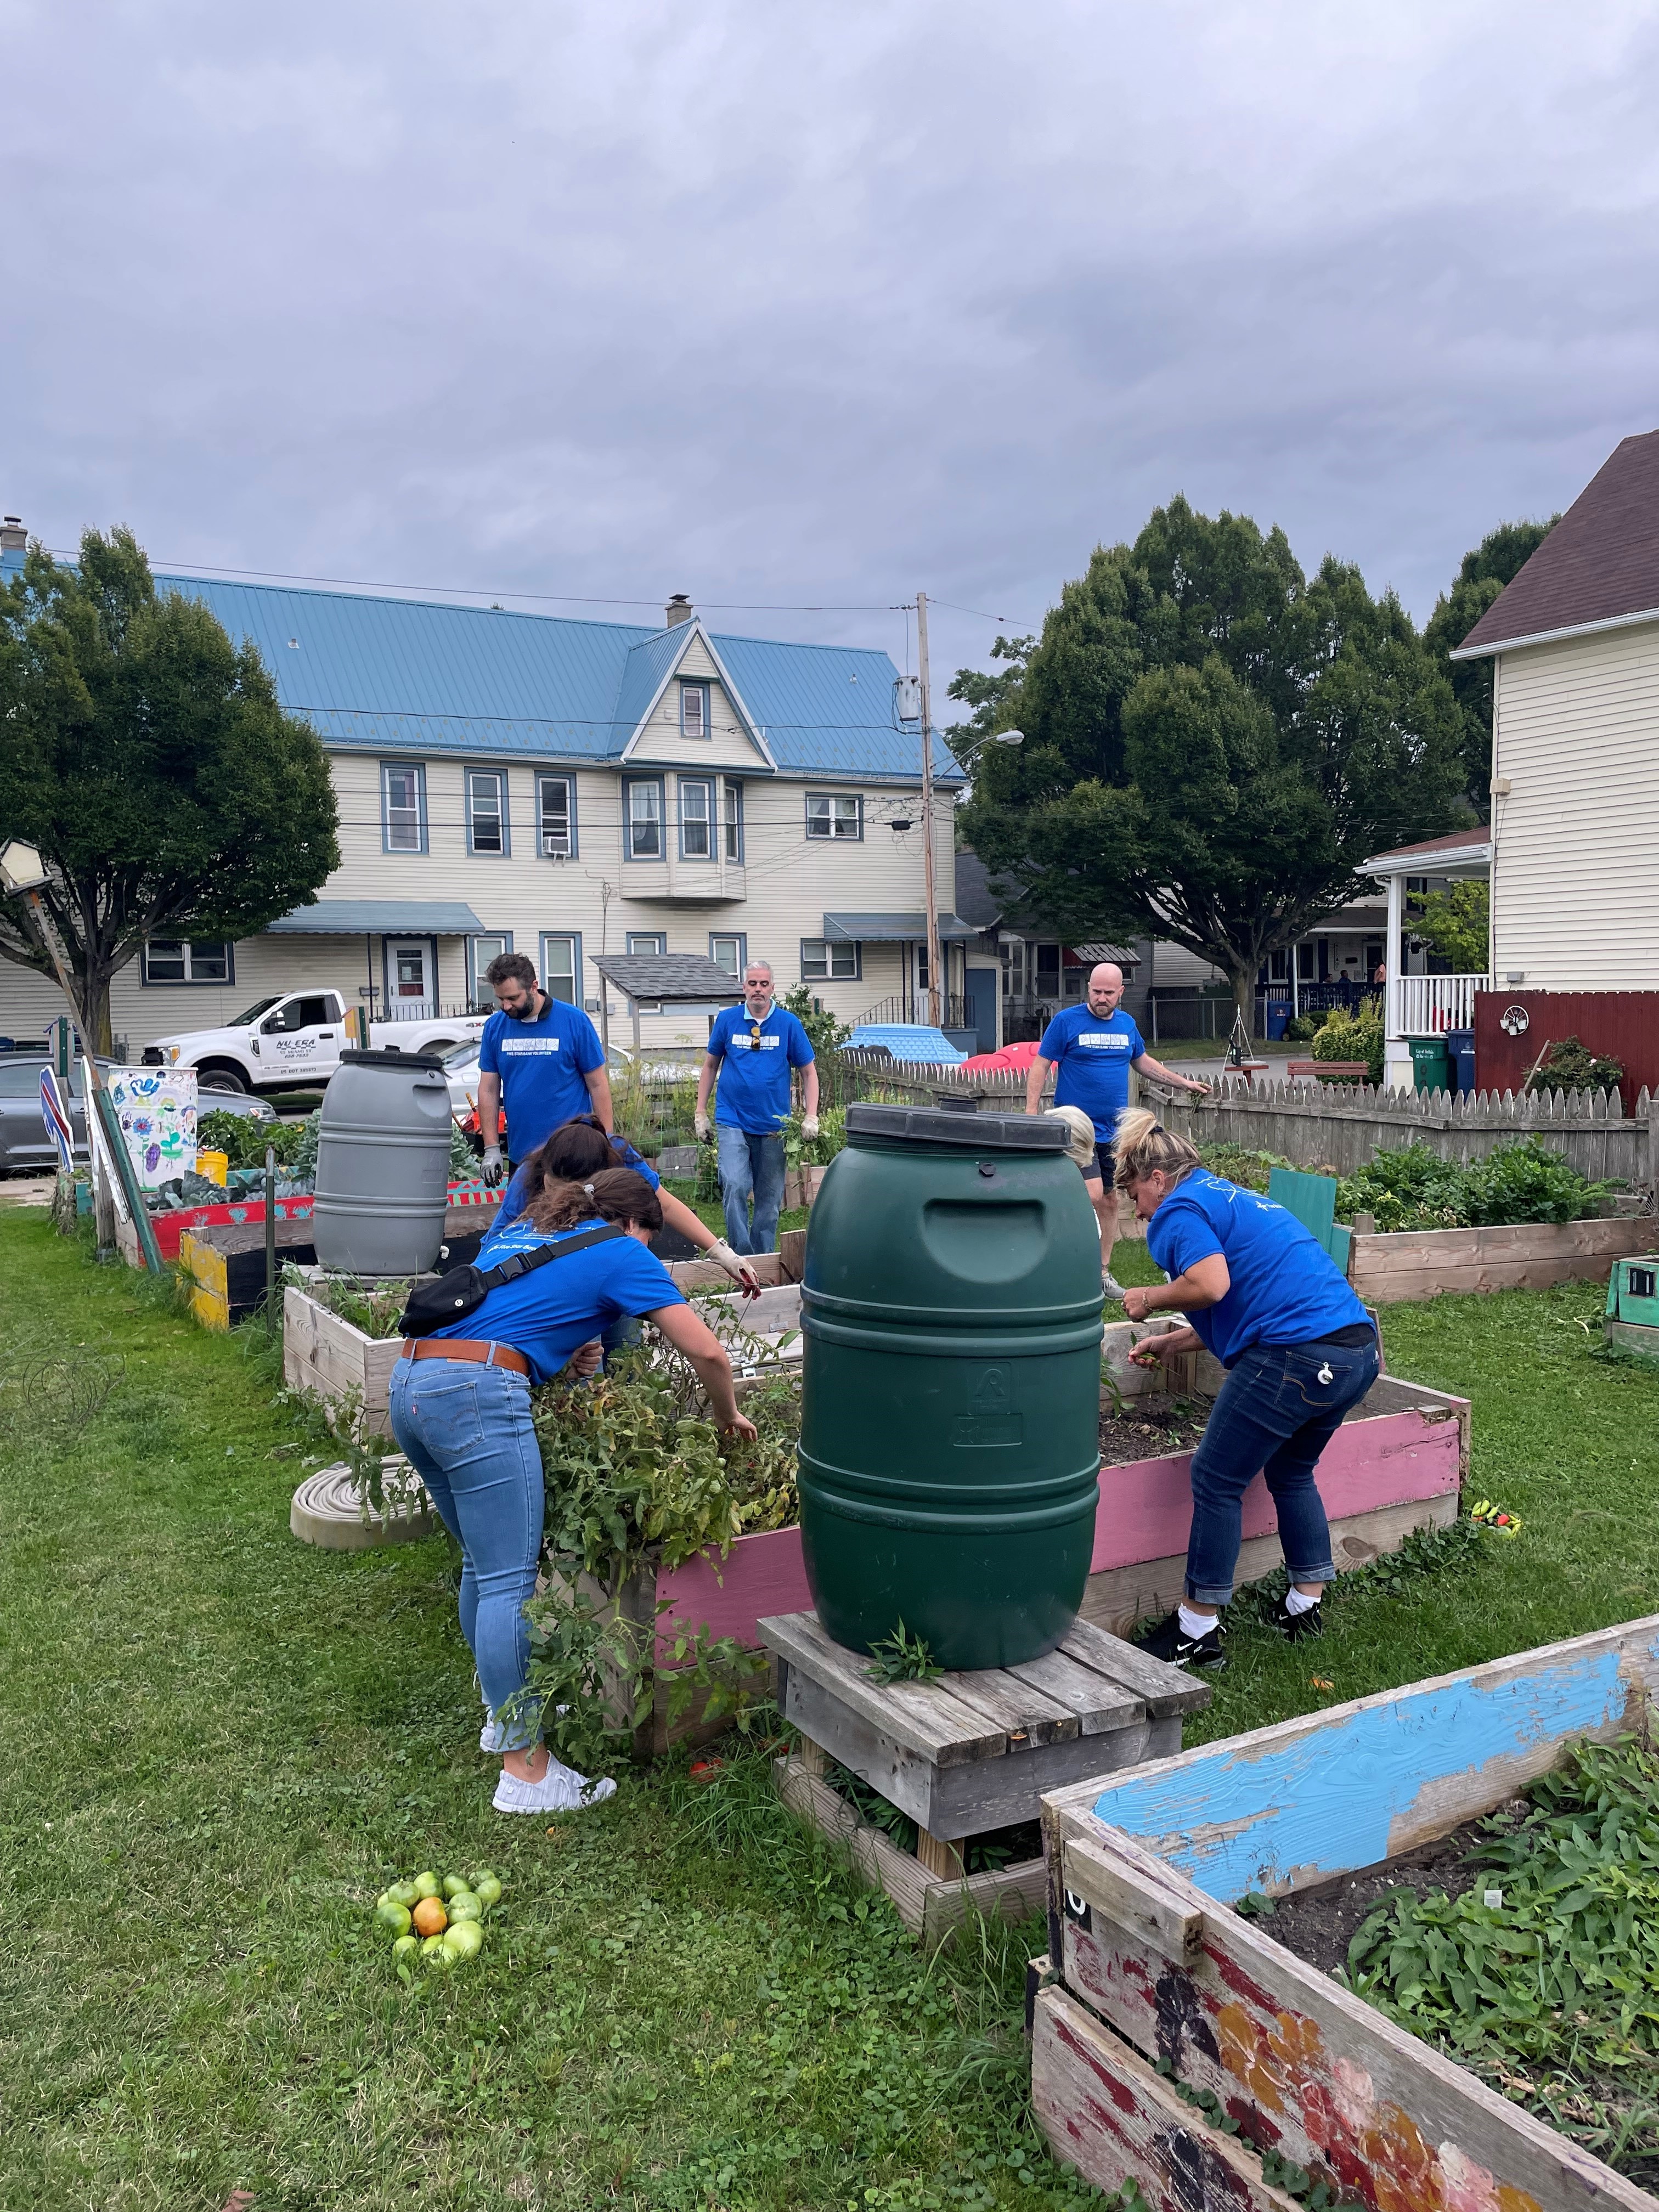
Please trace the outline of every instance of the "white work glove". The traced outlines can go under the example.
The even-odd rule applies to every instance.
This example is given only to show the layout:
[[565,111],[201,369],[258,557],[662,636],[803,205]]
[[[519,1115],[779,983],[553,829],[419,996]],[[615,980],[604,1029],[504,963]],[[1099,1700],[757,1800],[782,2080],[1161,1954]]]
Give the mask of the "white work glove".
[[696,1138],[699,1143],[708,1142],[711,1133],[711,1126],[707,1111],[698,1108],[694,1114],[694,1125]]
[[805,1115],[802,1123],[802,1137],[808,1141],[816,1140],[819,1133],[819,1122],[817,1115]]
[[751,1258],[738,1255],[723,1240],[717,1240],[706,1249],[706,1256],[718,1263],[750,1297],[758,1295],[762,1286],[757,1271]]
[[483,1155],[482,1168],[483,1178],[487,1185],[493,1188],[500,1184],[505,1176],[502,1153],[499,1145],[486,1145]]

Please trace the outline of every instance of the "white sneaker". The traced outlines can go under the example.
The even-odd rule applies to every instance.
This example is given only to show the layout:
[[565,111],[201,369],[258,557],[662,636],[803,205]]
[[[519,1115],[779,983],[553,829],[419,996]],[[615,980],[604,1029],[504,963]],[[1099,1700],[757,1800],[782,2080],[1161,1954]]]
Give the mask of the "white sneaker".
[[608,1777],[590,1780],[550,1757],[547,1771],[538,1782],[526,1782],[503,1771],[492,1802],[494,1809],[504,1814],[556,1814],[591,1809],[616,1794],[617,1782]]
[[1102,1291],[1103,1299],[1121,1303],[1125,1295],[1123,1288],[1109,1272],[1103,1272],[1102,1281]]

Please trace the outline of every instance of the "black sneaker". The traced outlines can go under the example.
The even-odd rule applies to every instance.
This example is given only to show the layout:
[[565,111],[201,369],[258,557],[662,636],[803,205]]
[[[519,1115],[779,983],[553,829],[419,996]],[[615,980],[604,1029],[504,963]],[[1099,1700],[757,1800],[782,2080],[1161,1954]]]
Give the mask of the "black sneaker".
[[1131,1639],[1136,1647],[1153,1657],[1176,1666],[1223,1668],[1227,1662],[1219,1621],[1200,1638],[1188,1637],[1182,1629],[1178,1611],[1174,1611]]
[[1273,1617],[1273,1624],[1286,1638],[1291,1642],[1323,1636],[1322,1600],[1302,1613],[1292,1614],[1289,1612],[1285,1597],[1280,1596]]

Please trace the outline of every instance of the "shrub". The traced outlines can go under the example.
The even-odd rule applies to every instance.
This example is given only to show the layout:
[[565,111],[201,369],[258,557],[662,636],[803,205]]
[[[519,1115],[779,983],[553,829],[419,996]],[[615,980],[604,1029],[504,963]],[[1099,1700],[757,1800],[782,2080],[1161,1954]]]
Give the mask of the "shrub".
[[1312,1040],[1312,1056],[1321,1061],[1364,1061],[1367,1068],[1367,1079],[1374,1087],[1382,1085],[1384,1058],[1384,1027],[1381,1012],[1375,1000],[1364,1000],[1352,1016],[1334,1009]]
[[1297,1042],[1309,1042],[1316,1037],[1322,1024],[1321,1018],[1311,1014],[1297,1014],[1287,1024],[1285,1034],[1287,1041]]
[[198,1121],[198,1148],[225,1152],[230,1168],[263,1167],[267,1146],[274,1148],[279,1167],[290,1166],[302,1146],[307,1123],[264,1121],[217,1109],[201,1113]]
[[1575,1089],[1616,1091],[1626,1075],[1623,1064],[1613,1057],[1595,1055],[1575,1035],[1549,1047],[1540,1066],[1528,1076],[1525,1089],[1533,1093]]
[[1610,1186],[1583,1178],[1562,1156],[1530,1139],[1502,1146],[1467,1165],[1442,1159],[1423,1145],[1378,1152],[1367,1166],[1338,1182],[1338,1218],[1350,1222],[1357,1212],[1370,1212],[1380,1232],[1529,1223],[1564,1223],[1589,1216]]

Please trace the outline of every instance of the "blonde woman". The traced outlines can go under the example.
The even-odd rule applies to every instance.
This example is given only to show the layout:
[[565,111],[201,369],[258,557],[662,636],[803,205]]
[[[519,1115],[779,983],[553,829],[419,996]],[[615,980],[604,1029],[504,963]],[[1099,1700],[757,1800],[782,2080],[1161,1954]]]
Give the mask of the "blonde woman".
[[1258,1472],[1273,1496],[1291,1586],[1278,1611],[1278,1626],[1291,1639],[1322,1633],[1321,1598],[1334,1574],[1328,1521],[1315,1476],[1319,1456],[1346,1413],[1370,1389],[1380,1370],[1376,1333],[1354,1292],[1316,1240],[1280,1206],[1206,1171],[1192,1144],[1160,1127],[1152,1113],[1136,1109],[1118,1119],[1115,1185],[1130,1196],[1165,1285],[1127,1291],[1124,1311],[1134,1322],[1166,1311],[1188,1316],[1188,1326],[1145,1341],[1134,1356],[1145,1364],[1168,1360],[1202,1345],[1229,1372],[1192,1464],[1193,1515],[1183,1603],[1135,1639],[1144,1650],[1174,1664],[1224,1665],[1219,1611],[1231,1600],[1241,1538],[1241,1499]]

